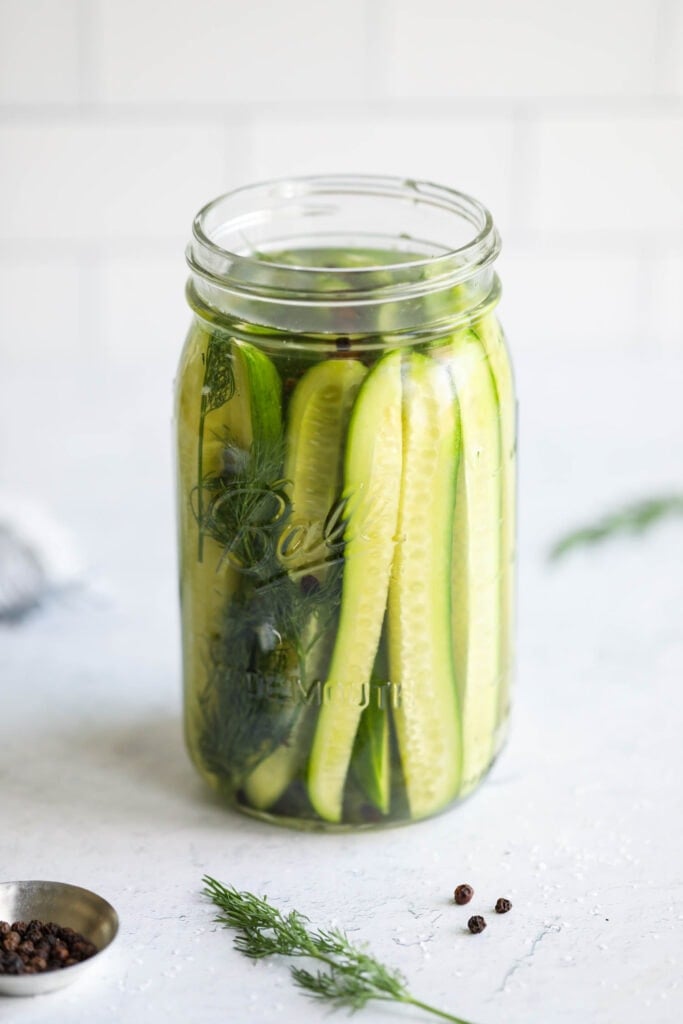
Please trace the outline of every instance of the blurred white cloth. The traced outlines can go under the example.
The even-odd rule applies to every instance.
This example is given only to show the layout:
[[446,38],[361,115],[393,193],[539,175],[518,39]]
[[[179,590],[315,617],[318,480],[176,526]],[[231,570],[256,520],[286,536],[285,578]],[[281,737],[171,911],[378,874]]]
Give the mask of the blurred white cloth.
[[0,621],[16,621],[48,597],[82,582],[83,566],[74,540],[65,528],[54,519],[48,510],[27,499],[12,494],[0,493]]

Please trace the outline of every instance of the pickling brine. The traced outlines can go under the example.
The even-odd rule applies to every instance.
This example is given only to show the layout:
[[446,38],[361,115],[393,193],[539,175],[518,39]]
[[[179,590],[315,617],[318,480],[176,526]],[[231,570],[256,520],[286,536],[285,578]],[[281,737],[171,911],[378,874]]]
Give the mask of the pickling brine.
[[[188,254],[192,273],[187,292],[194,315],[177,378],[178,502],[186,735],[191,756],[204,777],[234,806],[264,818],[310,828],[362,827],[411,821],[437,813],[473,789],[489,769],[506,733],[512,654],[515,475],[515,404],[508,352],[495,312],[500,287],[490,265],[498,251],[497,235],[484,208],[468,197],[429,185],[380,178],[315,178],[245,189],[216,201],[199,214]],[[439,208],[442,233],[428,244],[420,216],[430,219]],[[450,219],[473,238],[449,240]],[[390,209],[397,233],[386,233]]]

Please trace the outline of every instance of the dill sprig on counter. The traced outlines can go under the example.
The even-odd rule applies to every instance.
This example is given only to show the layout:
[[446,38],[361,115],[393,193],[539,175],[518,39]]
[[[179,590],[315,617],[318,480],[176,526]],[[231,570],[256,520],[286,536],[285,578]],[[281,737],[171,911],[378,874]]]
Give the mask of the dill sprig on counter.
[[596,544],[625,533],[640,534],[666,518],[683,515],[683,494],[674,494],[639,501],[612,512],[593,523],[577,529],[561,537],[552,547],[549,552],[549,560],[556,560],[574,549]]
[[325,965],[323,970],[312,971],[302,967],[290,967],[293,982],[311,997],[331,1004],[332,1008],[346,1008],[353,1013],[371,1001],[400,1003],[413,1006],[452,1024],[468,1024],[462,1019],[414,998],[408,990],[406,980],[400,972],[384,965],[363,948],[353,945],[343,931],[335,928],[314,930],[309,927],[309,919],[294,909],[285,915],[264,898],[222,884],[209,876],[204,876],[204,893],[220,911],[216,918],[217,923],[236,930],[235,948],[249,958],[258,959],[274,955],[311,959]]

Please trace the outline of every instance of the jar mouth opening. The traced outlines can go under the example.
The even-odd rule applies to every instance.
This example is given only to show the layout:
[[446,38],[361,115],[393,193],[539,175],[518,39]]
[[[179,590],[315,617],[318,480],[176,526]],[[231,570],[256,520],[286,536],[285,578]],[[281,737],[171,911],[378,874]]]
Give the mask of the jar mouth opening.
[[[482,203],[463,192],[428,181],[387,176],[346,174],[292,177],[247,185],[213,199],[194,218],[192,239],[186,253],[191,271],[217,287],[280,302],[370,302],[425,294],[463,283],[491,264],[500,252],[500,241],[490,213]],[[335,263],[335,253],[345,254]]]

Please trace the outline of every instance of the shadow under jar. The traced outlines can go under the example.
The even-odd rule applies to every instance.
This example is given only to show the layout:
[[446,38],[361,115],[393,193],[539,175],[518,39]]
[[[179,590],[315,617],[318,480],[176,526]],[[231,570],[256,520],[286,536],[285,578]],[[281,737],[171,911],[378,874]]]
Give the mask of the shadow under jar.
[[398,824],[435,814],[472,791],[490,767],[506,733],[512,653],[515,475],[515,399],[507,349],[495,312],[500,290],[493,268],[500,241],[487,209],[465,194],[424,182],[369,176],[322,176],[279,181],[240,189],[210,203],[197,216],[187,256],[191,272],[186,293],[194,316],[181,358],[176,397],[180,566],[186,738],[191,757],[205,779],[235,807],[268,820],[306,828],[338,829]]

